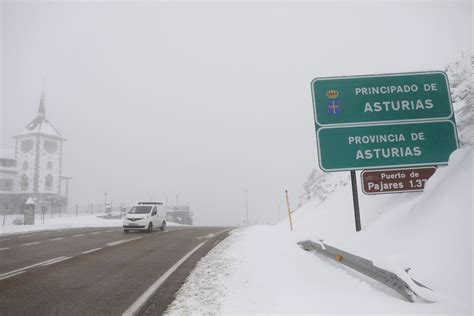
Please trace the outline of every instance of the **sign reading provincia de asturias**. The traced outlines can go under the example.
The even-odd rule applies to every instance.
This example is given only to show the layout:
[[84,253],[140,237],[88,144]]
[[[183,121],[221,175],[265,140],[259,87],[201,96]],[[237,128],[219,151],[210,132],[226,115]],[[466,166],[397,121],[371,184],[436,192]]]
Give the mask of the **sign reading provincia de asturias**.
[[325,171],[337,171],[382,168],[389,168],[446,164],[451,153],[458,148],[457,134],[447,78],[443,72],[429,72],[326,78],[315,78],[311,84],[315,119],[319,161],[321,169]]

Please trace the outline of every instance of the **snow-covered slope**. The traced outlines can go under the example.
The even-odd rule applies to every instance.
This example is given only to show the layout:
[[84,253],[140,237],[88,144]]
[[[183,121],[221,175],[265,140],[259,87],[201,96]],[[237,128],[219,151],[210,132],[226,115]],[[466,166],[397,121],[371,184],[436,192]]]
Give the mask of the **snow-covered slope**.
[[[382,313],[408,313],[417,315],[426,313],[471,315],[473,311],[473,235],[472,198],[474,194],[472,182],[473,149],[474,139],[472,80],[472,60],[470,56],[449,65],[445,70],[449,78],[461,149],[451,154],[448,167],[440,167],[428,182],[424,192],[366,196],[359,191],[362,232],[355,232],[351,186],[349,182],[349,172],[326,173],[314,168],[304,185],[304,192],[300,198],[300,208],[293,213],[294,231],[290,233],[288,219],[275,226],[254,226],[237,230],[199,263],[167,313],[173,314],[270,313]],[[394,272],[409,268],[413,278],[433,289],[429,296],[437,301],[431,304],[407,303],[395,292],[364,276],[337,263],[303,251],[295,243],[307,239],[318,240],[369,259],[381,267],[390,267]]]
[[[362,232],[355,232],[351,190],[351,185],[340,186],[322,203],[318,199],[293,212],[294,231],[290,233],[287,220],[275,226],[256,226],[239,229],[201,261],[179,293],[176,303],[167,312],[171,314],[196,313],[218,314],[227,313],[381,313],[409,313],[418,315],[426,313],[457,314],[472,315],[472,198],[473,194],[472,179],[473,149],[467,148],[454,152],[448,166],[439,169],[429,181],[424,192],[370,196],[360,195],[361,201]],[[304,251],[295,243],[304,239],[323,240],[329,244],[365,257],[384,267],[411,268],[410,274],[419,281],[433,289],[437,303],[410,303],[402,299],[398,294],[374,281],[335,262]]]

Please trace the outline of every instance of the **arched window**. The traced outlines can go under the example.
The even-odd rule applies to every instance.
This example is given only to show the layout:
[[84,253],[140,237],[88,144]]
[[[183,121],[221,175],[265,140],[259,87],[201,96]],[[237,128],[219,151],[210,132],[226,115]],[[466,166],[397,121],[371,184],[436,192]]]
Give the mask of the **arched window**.
[[24,191],[28,190],[29,182],[29,178],[24,173],[21,177],[21,189]]
[[45,178],[45,189],[47,190],[51,190],[53,185],[53,178],[51,174],[48,174]]

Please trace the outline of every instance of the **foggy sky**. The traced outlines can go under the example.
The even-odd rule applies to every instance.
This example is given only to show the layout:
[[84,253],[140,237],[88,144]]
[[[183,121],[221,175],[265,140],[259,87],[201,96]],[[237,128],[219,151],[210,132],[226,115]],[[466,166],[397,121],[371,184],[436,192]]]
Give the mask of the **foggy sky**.
[[247,189],[251,222],[274,222],[285,213],[284,190],[289,189],[291,202],[295,207],[307,175],[317,162],[310,84],[314,77],[428,70],[439,70],[470,51],[472,36],[472,9],[469,1],[406,2],[341,2],[261,3],[183,2],[139,3],[123,2],[35,3],[7,1],[0,9],[2,62],[1,67],[2,149],[14,148],[13,136],[35,117],[44,83],[46,100],[46,116],[68,141],[64,144],[63,174],[73,178],[70,184],[71,205],[102,202],[105,191],[116,204],[151,199],[174,202],[177,194],[180,202],[189,202],[197,224],[241,224],[245,219],[245,189]]

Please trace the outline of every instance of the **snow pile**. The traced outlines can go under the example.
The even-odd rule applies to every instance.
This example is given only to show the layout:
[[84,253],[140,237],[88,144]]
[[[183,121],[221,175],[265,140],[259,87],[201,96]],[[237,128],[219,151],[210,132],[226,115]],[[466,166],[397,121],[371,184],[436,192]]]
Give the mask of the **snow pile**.
[[[314,201],[308,203],[293,214],[294,231],[290,233],[287,220],[275,226],[255,226],[233,232],[226,242],[231,245],[226,248],[217,248],[209,254],[221,267],[207,277],[202,267],[197,268],[183,288],[181,296],[202,298],[187,301],[179,297],[181,310],[170,308],[168,314],[178,314],[182,311],[194,311],[200,313],[199,304],[207,301],[208,293],[219,293],[213,297],[205,312],[210,314],[237,313],[253,314],[260,313],[401,313],[421,314],[430,313],[471,315],[472,311],[472,177],[472,147],[454,152],[448,166],[439,169],[428,182],[425,192],[368,196],[359,193],[361,210],[362,232],[355,232],[351,190],[351,185],[339,186],[324,202]],[[305,251],[297,246],[295,242],[307,239],[318,240],[366,258],[383,267],[388,267],[396,272],[411,268],[410,273],[413,278],[433,289],[434,293],[424,293],[436,297],[436,303],[409,303],[394,291],[334,261]],[[202,292],[191,284],[207,284],[212,290]],[[212,258],[205,265],[214,265]]]

